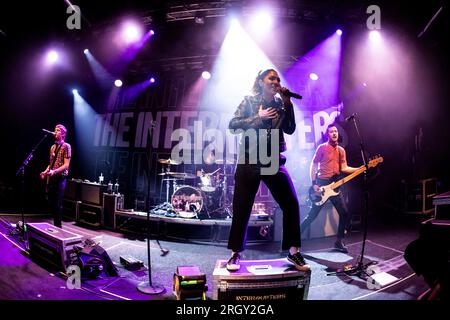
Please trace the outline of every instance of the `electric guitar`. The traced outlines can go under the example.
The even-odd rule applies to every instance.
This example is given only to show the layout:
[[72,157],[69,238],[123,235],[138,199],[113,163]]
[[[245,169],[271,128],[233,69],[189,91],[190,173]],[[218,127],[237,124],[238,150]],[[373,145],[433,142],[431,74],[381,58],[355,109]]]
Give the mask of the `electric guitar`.
[[[327,185],[320,187],[318,192],[315,192],[313,187],[310,187],[309,192],[309,197],[311,201],[317,206],[324,204],[330,197],[339,195],[340,192],[335,190],[336,189],[357,176],[367,170],[365,165],[359,167],[356,171],[349,175],[337,181],[331,183]],[[368,162],[368,168],[376,167],[380,163],[384,161],[381,156],[377,156]]]
[[48,193],[50,180],[51,178],[48,174],[44,174],[44,175],[40,177],[45,181],[44,189],[46,194]]

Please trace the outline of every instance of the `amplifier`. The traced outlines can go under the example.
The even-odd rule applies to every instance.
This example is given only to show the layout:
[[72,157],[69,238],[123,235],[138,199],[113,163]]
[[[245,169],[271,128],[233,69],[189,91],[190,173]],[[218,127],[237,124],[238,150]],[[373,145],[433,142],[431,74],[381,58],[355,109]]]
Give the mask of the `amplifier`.
[[233,272],[229,272],[226,268],[227,260],[217,260],[213,275],[213,300],[219,300],[248,301],[264,301],[287,300],[293,301],[306,300],[308,294],[310,281],[311,271],[305,272],[298,271],[294,266],[285,259],[275,259],[271,260],[241,260],[241,265],[240,270]]
[[54,226],[48,223],[27,223],[27,236],[28,246],[31,256],[37,260],[43,261],[48,263],[60,270],[65,270],[70,265],[76,265],[78,257],[76,246],[82,244],[83,236],[62,229]]
[[101,206],[80,202],[79,206],[78,217],[78,223],[88,225],[92,227],[101,227],[103,224],[103,209]]

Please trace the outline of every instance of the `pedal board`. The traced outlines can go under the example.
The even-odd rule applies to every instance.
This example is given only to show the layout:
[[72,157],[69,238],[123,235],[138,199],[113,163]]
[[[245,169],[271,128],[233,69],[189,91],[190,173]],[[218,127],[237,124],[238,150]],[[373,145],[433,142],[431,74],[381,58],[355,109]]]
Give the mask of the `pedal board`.
[[135,271],[139,270],[144,267],[144,265],[143,261],[136,259],[133,257],[127,255],[125,256],[120,256],[120,262],[127,270],[131,271]]

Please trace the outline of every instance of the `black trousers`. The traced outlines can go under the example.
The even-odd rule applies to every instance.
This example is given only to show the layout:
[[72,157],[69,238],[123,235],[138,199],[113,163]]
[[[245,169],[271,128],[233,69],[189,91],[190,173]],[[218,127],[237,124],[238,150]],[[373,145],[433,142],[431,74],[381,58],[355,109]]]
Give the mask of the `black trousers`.
[[292,247],[301,247],[300,224],[300,215],[298,199],[291,179],[285,167],[281,165],[276,175],[261,175],[260,168],[256,165],[247,165],[243,164],[237,166],[235,174],[235,187],[233,201],[233,210],[232,225],[230,231],[228,243],[228,248],[236,252],[242,252],[245,248],[247,229],[255,197],[261,181],[268,187],[274,199],[279,205],[283,213],[283,230],[282,249],[286,250]]
[[[350,216],[345,208],[341,192],[340,194],[336,196],[331,197],[326,201],[330,200],[336,209],[339,215],[339,220],[337,236],[339,238],[344,238],[345,230],[349,228]],[[309,228],[311,224],[317,217],[322,208],[326,202],[320,206],[316,206],[313,202],[311,209],[306,218],[302,221],[301,226],[301,230],[304,231]],[[320,186],[327,185],[333,181],[317,179]]]
[[51,177],[48,188],[48,197],[49,209],[50,209],[54,219],[54,226],[61,228],[62,226],[62,203],[64,195],[66,184],[66,176],[57,176],[55,177]]

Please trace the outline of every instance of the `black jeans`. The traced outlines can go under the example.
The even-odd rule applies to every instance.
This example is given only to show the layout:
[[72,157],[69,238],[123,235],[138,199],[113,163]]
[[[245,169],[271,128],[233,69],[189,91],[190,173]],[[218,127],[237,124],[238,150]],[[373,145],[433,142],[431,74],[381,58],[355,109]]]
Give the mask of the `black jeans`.
[[55,177],[51,177],[48,188],[48,197],[49,209],[50,209],[54,219],[54,226],[61,228],[62,226],[62,203],[64,195],[66,184],[66,176],[57,176]]
[[233,211],[232,224],[229,236],[228,244],[228,248],[236,252],[244,251],[246,239],[248,223],[257,191],[262,180],[270,191],[274,199],[279,205],[283,213],[283,230],[282,249],[286,250],[292,247],[300,247],[301,243],[300,228],[300,215],[298,199],[291,179],[285,167],[281,165],[276,175],[260,175],[260,168],[256,165],[242,165],[237,165],[235,176],[235,187],[233,201]]
[[[336,209],[339,215],[339,221],[338,228],[337,237],[342,239],[344,237],[345,231],[349,226],[349,222],[350,218],[348,213],[344,206],[343,198],[341,192],[339,195],[328,198],[332,203]],[[304,231],[309,228],[311,223],[316,219],[319,213],[326,202],[320,206],[316,206],[313,202],[311,209],[306,218],[302,221],[301,226],[301,230]],[[329,180],[324,180],[318,179],[318,185],[323,186],[333,182]]]

